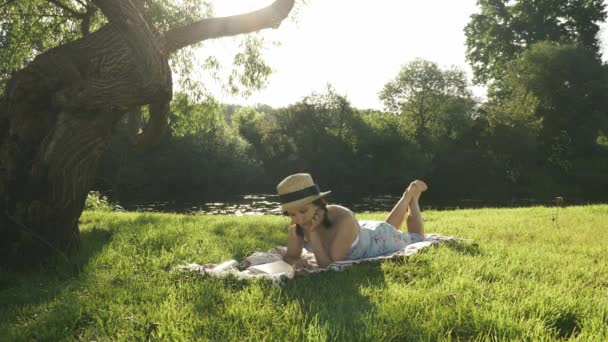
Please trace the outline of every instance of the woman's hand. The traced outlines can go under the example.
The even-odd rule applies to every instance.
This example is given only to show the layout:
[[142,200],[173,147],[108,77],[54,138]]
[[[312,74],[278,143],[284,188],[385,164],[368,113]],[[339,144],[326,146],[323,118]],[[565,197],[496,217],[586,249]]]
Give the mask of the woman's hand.
[[293,232],[295,233],[297,229],[297,224],[293,223],[295,224],[291,224],[288,228],[288,232]]
[[315,211],[315,212],[311,220],[310,226],[304,228],[310,232],[312,232],[316,230],[323,220],[323,212],[320,208]]
[[302,259],[298,259],[292,264],[291,264],[294,268],[298,269],[302,269],[310,266],[310,264],[306,261],[308,260]]

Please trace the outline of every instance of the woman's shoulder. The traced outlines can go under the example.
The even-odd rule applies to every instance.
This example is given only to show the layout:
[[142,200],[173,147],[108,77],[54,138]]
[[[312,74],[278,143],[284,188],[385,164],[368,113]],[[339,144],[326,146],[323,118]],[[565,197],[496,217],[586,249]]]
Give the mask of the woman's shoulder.
[[355,219],[354,213],[349,209],[343,206],[337,205],[328,205],[327,208],[328,211],[331,219],[335,221],[337,220],[352,219],[350,218]]
[[327,205],[327,210],[330,212],[340,214],[347,214],[351,215],[354,213],[348,208],[340,205],[336,205],[332,204],[331,205]]

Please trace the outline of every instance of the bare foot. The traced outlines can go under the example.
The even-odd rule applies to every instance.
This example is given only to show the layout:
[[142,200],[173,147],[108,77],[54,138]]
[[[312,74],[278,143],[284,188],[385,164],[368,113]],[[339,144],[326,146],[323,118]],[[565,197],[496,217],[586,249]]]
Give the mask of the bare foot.
[[404,196],[408,197],[409,196],[415,196],[419,197],[421,193],[427,190],[428,188],[427,184],[424,181],[420,180],[416,180],[412,182],[411,182],[407,189],[405,190],[404,195]]
[[[409,220],[414,216],[420,217],[420,209],[418,201],[422,193],[428,189],[427,185],[424,181],[416,180],[410,183],[410,184],[404,193],[404,197],[407,204],[408,228],[410,225]],[[416,231],[423,231],[421,228]]]

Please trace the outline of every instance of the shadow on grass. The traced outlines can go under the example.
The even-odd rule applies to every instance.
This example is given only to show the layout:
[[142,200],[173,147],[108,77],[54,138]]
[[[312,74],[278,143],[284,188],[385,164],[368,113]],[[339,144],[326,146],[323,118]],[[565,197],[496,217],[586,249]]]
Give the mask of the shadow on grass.
[[469,241],[454,240],[450,240],[443,243],[442,245],[451,250],[460,254],[470,256],[477,256],[482,254],[482,251],[478,243]]
[[217,223],[213,225],[212,229],[210,229],[210,232],[215,235],[219,237],[225,237],[227,233],[227,229],[228,231],[231,227],[231,224],[228,222],[220,222],[222,223]]
[[73,258],[73,262],[80,267],[84,267],[90,259],[97,255],[112,238],[114,234],[113,229],[93,227],[92,229],[81,232],[81,246],[82,248],[80,254]]
[[[152,224],[160,222],[155,217],[115,218],[109,222],[94,220],[81,221],[83,229],[80,233],[81,241],[81,249],[79,254],[69,259],[69,263],[62,259],[52,259],[35,269],[25,272],[0,273],[0,335],[4,332],[9,340],[57,340],[65,338],[80,338],[79,334],[89,326],[96,324],[87,303],[83,302],[82,296],[86,297],[100,291],[90,287],[97,284],[90,280],[95,278],[97,270],[93,260],[123,231],[136,236],[136,240],[141,243],[137,235],[139,226],[148,223]],[[87,268],[94,267],[92,271]]]
[[366,293],[365,288],[373,289],[372,292],[386,288],[385,274],[378,263],[366,263],[351,267],[342,272],[330,271],[296,279],[287,283],[283,289],[283,293],[287,301],[295,301],[300,302],[307,318],[315,323],[324,330],[328,340],[353,340],[365,336],[366,323],[370,315],[374,315],[377,310],[375,304],[370,301],[370,295]]
[[24,305],[36,305],[51,301],[67,286],[78,280],[84,267],[90,259],[102,250],[112,237],[113,233],[110,229],[92,229],[81,232],[81,249],[80,254],[70,259],[68,264],[66,260],[59,258],[53,258],[34,269],[23,272],[1,272],[0,277],[0,306],[8,312]]
[[[377,310],[375,304],[371,302],[364,288],[384,289],[386,285],[383,271],[379,264],[356,265],[341,272],[329,271],[288,280],[280,288],[276,288],[269,282],[252,280],[246,281],[231,277],[219,279],[206,278],[203,282],[195,285],[199,288],[194,305],[200,315],[215,315],[218,320],[226,320],[226,316],[237,315],[230,318],[232,322],[230,331],[224,331],[224,324],[218,325],[213,333],[201,330],[201,334],[205,334],[207,338],[222,340],[227,339],[241,330],[243,334],[250,334],[245,327],[251,324],[251,320],[267,328],[264,324],[272,324],[265,320],[274,320],[267,315],[258,318],[254,313],[257,309],[266,310],[270,307],[277,311],[270,316],[278,317],[284,315],[283,309],[296,306],[300,311],[285,319],[298,322],[296,327],[290,327],[292,336],[308,336],[311,326],[317,327],[320,333],[329,340],[356,340],[365,335],[366,322]],[[221,296],[218,291],[219,287],[226,292]],[[240,299],[234,299],[235,296],[246,296]],[[262,297],[258,297],[260,292],[264,293]]]
[[576,311],[566,307],[561,307],[557,306],[551,310],[555,312],[546,313],[545,324],[547,328],[555,332],[556,335],[561,339],[567,339],[574,338],[581,332],[582,328],[581,317]]
[[137,226],[156,225],[160,222],[164,219],[162,217],[152,213],[153,214],[147,213],[140,213],[130,224]]
[[[106,218],[101,215],[91,215],[81,222],[83,229],[81,233],[81,249],[80,254],[70,259],[69,263],[62,259],[53,259],[36,269],[19,273],[0,272],[0,335],[10,340],[59,340],[65,338],[80,338],[80,332],[97,333],[98,317],[89,300],[104,297],[114,301],[128,288],[138,288],[132,284],[152,274],[154,278],[162,283],[162,262],[158,261],[161,250],[170,253],[172,248],[183,243],[182,233],[174,229],[153,229],[165,225],[165,221],[171,224],[171,219],[143,214],[137,216],[131,215],[125,216],[117,215]],[[118,261],[134,267],[135,271],[129,272],[126,280],[122,278],[123,274],[103,252],[109,247],[122,255]],[[133,322],[128,320],[127,314],[127,320],[121,319],[111,324],[125,325],[128,329],[132,329]],[[96,288],[99,284],[96,279],[105,280],[109,277],[113,278],[101,289]],[[137,322],[136,327],[143,337],[147,334]],[[151,260],[158,262],[152,266],[145,263]],[[156,267],[152,272],[141,265],[148,267]],[[101,256],[101,261],[97,262],[97,256]],[[171,262],[168,257],[164,262]]]
[[72,291],[82,286],[83,270],[90,259],[97,255],[112,238],[113,232],[108,229],[95,228],[81,232],[81,253],[67,261],[61,258],[50,259],[36,268],[25,272],[0,272],[0,281],[0,330],[8,329],[12,330],[15,338],[25,340],[39,340],[50,329],[57,329],[55,321],[61,322],[68,315],[80,310],[65,311],[66,306],[73,306],[76,301],[72,300],[68,303],[62,303],[60,313],[55,309],[49,310],[49,307],[54,307],[58,298],[63,302],[68,298],[64,295],[66,290]]
[[[295,336],[315,336],[329,340],[407,340],[418,339],[421,332],[417,327],[416,318],[399,314],[399,309],[393,314],[391,305],[384,306],[383,301],[393,297],[395,293],[389,290],[389,285],[415,287],[420,281],[435,276],[431,269],[430,249],[425,249],[413,256],[378,262],[370,262],[354,265],[341,272],[330,271],[294,278],[277,289],[269,283],[260,284],[256,281],[247,281],[229,277],[223,279],[213,278],[195,279],[196,292],[194,305],[198,315],[215,316],[217,320],[226,321],[226,316],[230,316],[232,330],[226,333],[224,325],[217,323],[218,327],[200,329],[201,336],[209,333],[210,329],[217,332],[211,339],[226,339],[229,334],[249,334],[252,322],[266,328],[276,323],[263,314],[257,319],[254,313],[258,310],[265,311],[271,306],[277,316],[284,315],[285,308],[291,308],[284,322],[298,322],[290,329]],[[386,327],[392,327],[390,331],[386,331]],[[189,281],[192,277],[183,277]],[[454,248],[459,248],[457,243]]]

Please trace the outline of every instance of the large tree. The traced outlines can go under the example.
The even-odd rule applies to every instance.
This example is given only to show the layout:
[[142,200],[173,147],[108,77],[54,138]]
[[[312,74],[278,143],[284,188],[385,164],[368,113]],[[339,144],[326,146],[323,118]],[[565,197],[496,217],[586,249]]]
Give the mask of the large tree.
[[506,70],[507,63],[515,58],[531,44],[543,41],[549,41],[558,43],[579,45],[588,49],[599,58],[599,43],[598,38],[599,24],[606,19],[605,4],[602,0],[477,0],[481,12],[472,15],[470,21],[465,28],[467,50],[466,55],[473,69],[475,83],[481,83],[501,79]]
[[394,80],[388,82],[379,94],[387,109],[402,116],[407,125],[411,130],[417,142],[427,151],[432,147],[428,145],[439,137],[457,134],[458,128],[463,128],[464,122],[470,120],[470,116],[474,103],[464,71],[453,67],[443,71],[436,63],[423,59],[417,59],[403,66]]
[[[6,0],[0,7],[15,6],[18,19],[22,21],[29,5],[48,9],[49,18],[71,17],[79,20],[57,21],[57,25],[72,25],[79,22],[82,34],[66,38],[64,43],[40,53],[30,63],[10,76],[0,102],[0,264],[14,266],[32,263],[53,254],[67,255],[76,252],[79,246],[78,221],[101,155],[117,123],[125,115],[129,115],[133,143],[139,146],[154,145],[166,128],[173,86],[169,58],[183,48],[204,40],[247,33],[278,26],[293,8],[294,0],[277,0],[266,8],[236,16],[201,19],[176,27],[150,19],[159,11],[171,6],[170,2],[162,0],[36,0],[27,2]],[[23,33],[13,27],[24,27],[8,16],[0,19],[0,43],[9,46],[15,35]],[[139,130],[141,109],[148,106],[149,118],[143,129]],[[96,22],[99,27],[95,32],[89,32]],[[46,37],[42,30],[39,37]],[[12,65],[20,63],[17,59]]]
[[528,131],[538,134],[539,141],[544,145],[546,154],[550,157],[557,150],[570,149],[579,156],[595,152],[597,147],[598,130],[606,130],[608,123],[608,102],[605,95],[608,90],[608,75],[606,67],[601,64],[589,50],[578,46],[544,42],[532,45],[515,60],[509,64],[503,77],[500,95],[493,94],[494,90],[490,91],[490,121],[513,127],[526,127]]

